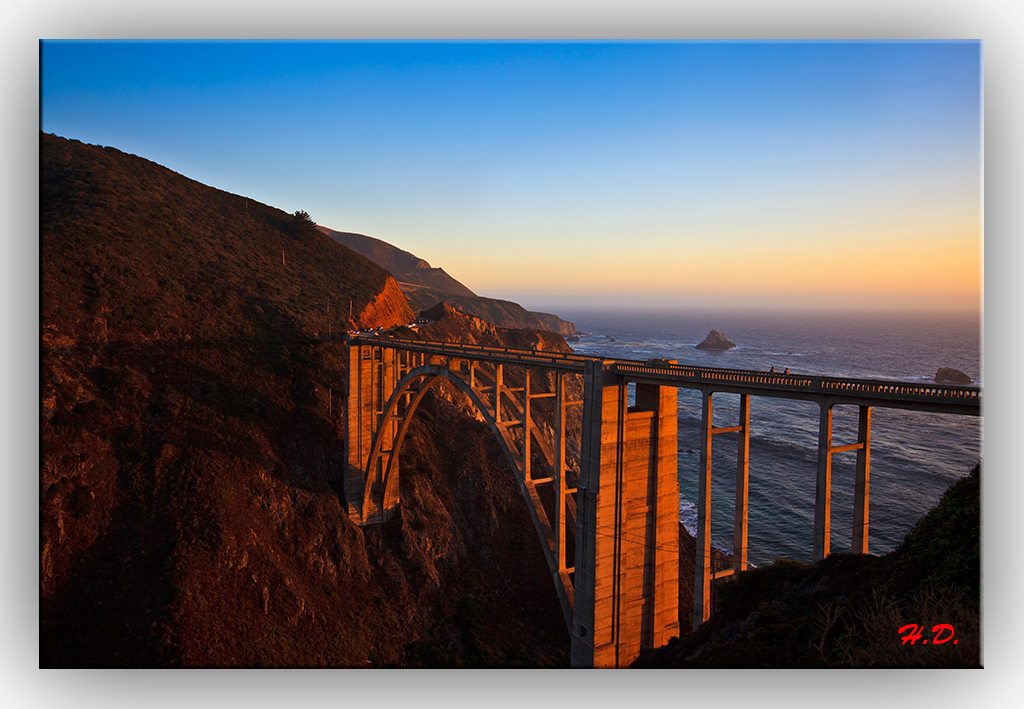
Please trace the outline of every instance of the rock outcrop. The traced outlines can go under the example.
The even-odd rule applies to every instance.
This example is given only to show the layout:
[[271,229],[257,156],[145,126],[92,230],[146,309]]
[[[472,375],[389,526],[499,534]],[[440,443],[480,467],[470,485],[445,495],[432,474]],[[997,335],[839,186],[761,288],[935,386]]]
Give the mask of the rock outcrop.
[[555,332],[567,338],[579,337],[574,323],[562,319],[555,315],[529,311],[519,304],[511,301],[477,296],[468,297],[436,289],[402,282],[400,277],[400,285],[413,308],[422,310],[444,301],[465,312],[490,321],[500,327],[519,329],[539,329]]
[[372,299],[358,315],[357,324],[360,328],[388,327],[399,323],[404,324],[412,322],[414,316],[407,301],[393,277],[388,276],[381,291]]
[[[579,341],[579,334],[573,322],[567,321],[554,314],[538,312],[539,311],[527,311],[529,315],[537,320],[539,327],[530,329],[539,329],[557,333],[563,337],[568,341]],[[525,326],[519,325],[519,329]]]
[[503,346],[516,349],[557,352],[567,354],[573,352],[563,338],[556,333],[550,331],[525,328],[509,328],[497,327],[487,320],[466,313],[446,302],[442,302],[431,308],[420,313],[420,318],[428,320],[430,324],[419,328],[420,339],[449,340],[489,346]]
[[465,313],[445,302],[441,302],[419,314],[419,319],[427,320],[430,324],[420,329],[424,333],[430,333],[429,339],[443,341],[458,341],[470,344],[487,345],[492,345],[500,339],[497,328],[491,323],[485,320]]
[[943,367],[938,369],[934,379],[935,383],[970,384],[974,381],[966,374],[956,369]]
[[728,350],[736,347],[736,343],[730,340],[722,333],[716,330],[711,330],[707,337],[700,343],[696,345],[696,349],[713,350]]

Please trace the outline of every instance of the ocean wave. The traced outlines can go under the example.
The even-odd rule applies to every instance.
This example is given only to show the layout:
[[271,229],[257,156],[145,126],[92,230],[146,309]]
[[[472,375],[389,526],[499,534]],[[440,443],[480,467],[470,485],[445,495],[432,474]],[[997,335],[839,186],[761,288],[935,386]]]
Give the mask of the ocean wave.
[[[696,505],[681,496],[679,504],[679,520],[689,534],[695,538],[697,537],[697,528],[698,518]],[[726,554],[731,554],[732,550],[725,547],[715,539],[714,535],[712,535],[711,546]]]

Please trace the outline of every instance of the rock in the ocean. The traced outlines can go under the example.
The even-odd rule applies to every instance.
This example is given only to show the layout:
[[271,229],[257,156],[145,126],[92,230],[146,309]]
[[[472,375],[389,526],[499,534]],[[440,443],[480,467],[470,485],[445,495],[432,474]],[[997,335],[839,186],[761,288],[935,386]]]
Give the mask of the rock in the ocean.
[[736,347],[736,343],[731,341],[723,334],[716,330],[712,330],[704,340],[696,346],[697,349],[714,350],[728,350]]
[[974,382],[968,375],[956,369],[943,367],[938,369],[934,379],[936,383],[970,384]]

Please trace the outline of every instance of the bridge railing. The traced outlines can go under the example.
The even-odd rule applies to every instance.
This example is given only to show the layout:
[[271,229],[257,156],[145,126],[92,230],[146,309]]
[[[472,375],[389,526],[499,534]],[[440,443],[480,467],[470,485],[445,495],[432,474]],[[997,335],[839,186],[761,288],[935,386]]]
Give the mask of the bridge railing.
[[382,346],[449,356],[474,357],[509,364],[532,364],[582,373],[587,361],[604,361],[612,372],[625,377],[636,376],[652,379],[667,385],[743,387],[783,396],[787,393],[797,394],[796,398],[837,396],[862,398],[866,400],[897,400],[909,404],[916,402],[939,405],[948,404],[974,414],[980,407],[983,392],[980,387],[931,383],[923,384],[885,380],[843,378],[673,364],[654,364],[632,360],[602,358],[584,355],[456,343],[356,336],[349,339],[350,344]]
[[711,385],[719,384],[760,389],[771,389],[818,396],[841,395],[855,397],[892,399],[980,406],[983,391],[978,387],[935,384],[920,384],[882,380],[840,378],[798,374],[765,373],[757,371],[694,367],[683,365],[654,365],[617,359],[612,365],[613,370],[622,375],[644,376],[668,383]]
[[355,337],[348,340],[349,344],[392,348],[455,357],[474,358],[506,364],[531,364],[576,372],[583,372],[586,362],[596,358],[573,354],[465,344],[429,341],[406,340],[394,338],[371,338]]
[[571,353],[546,352],[537,350],[527,350],[505,347],[498,347],[482,345],[472,345],[461,343],[449,343],[437,341],[418,341],[419,344],[457,350],[465,352],[514,355],[519,356],[541,356],[584,364],[588,361],[597,359],[593,357]]

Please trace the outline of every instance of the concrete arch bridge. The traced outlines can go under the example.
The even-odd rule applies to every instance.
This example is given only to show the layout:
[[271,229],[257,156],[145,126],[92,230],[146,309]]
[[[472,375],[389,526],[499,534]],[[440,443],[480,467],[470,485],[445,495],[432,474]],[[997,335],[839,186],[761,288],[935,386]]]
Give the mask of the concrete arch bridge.
[[[409,425],[427,390],[446,380],[469,398],[495,435],[520,488],[538,534],[570,633],[572,665],[583,667],[623,667],[634,661],[642,649],[659,647],[679,633],[677,418],[678,388],[700,390],[703,400],[693,627],[710,618],[711,582],[746,569],[750,395],[814,401],[820,406],[813,548],[815,560],[830,554],[831,462],[833,453],[857,451],[852,541],[854,551],[866,553],[869,527],[871,412],[875,406],[977,417],[981,413],[981,388],[835,378],[687,366],[667,360],[636,361],[601,359],[577,355],[449,343],[357,336],[348,338],[344,490],[350,519],[362,525],[386,522],[399,510],[399,453]],[[714,435],[738,432],[735,530],[736,549],[731,570],[711,571],[711,454]],[[859,406],[858,440],[837,446],[832,441],[832,410],[835,405]],[[741,395],[737,425],[716,428],[712,424],[713,396],[719,392]],[[566,460],[569,422],[582,428],[577,475]]]

